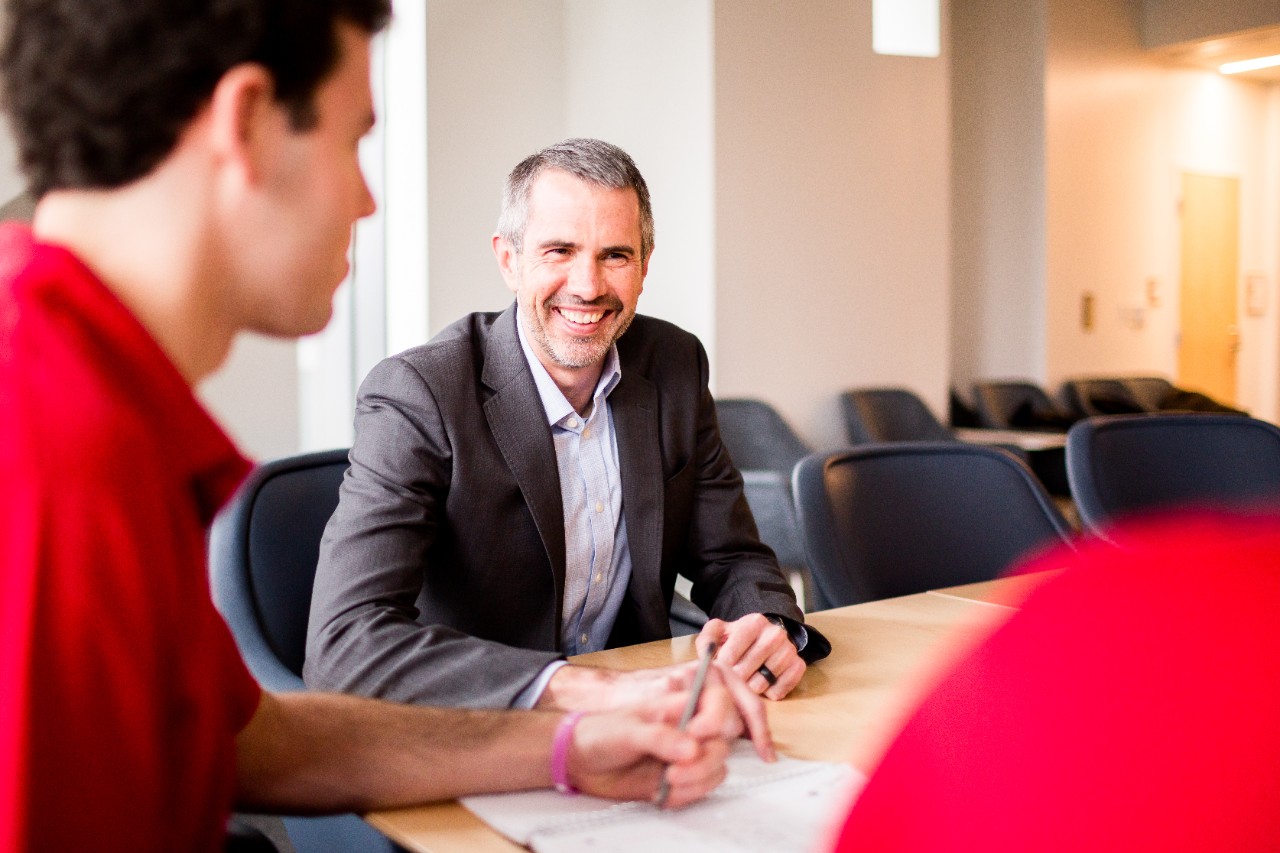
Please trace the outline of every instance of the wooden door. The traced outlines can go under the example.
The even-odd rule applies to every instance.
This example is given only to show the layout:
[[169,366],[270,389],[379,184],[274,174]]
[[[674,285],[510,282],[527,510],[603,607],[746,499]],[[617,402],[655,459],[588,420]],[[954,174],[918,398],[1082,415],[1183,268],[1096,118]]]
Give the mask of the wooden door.
[[1182,179],[1181,226],[1180,340],[1178,356],[1178,384],[1204,393],[1224,403],[1233,404],[1236,398],[1236,356],[1239,346],[1237,303],[1238,261],[1239,179],[1184,173]]

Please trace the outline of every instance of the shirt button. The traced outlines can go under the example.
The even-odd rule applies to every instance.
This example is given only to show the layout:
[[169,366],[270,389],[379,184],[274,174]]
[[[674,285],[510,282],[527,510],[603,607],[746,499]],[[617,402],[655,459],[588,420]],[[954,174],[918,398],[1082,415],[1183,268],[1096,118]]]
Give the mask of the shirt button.
[[576,429],[579,424],[578,420],[575,418],[570,418],[567,422],[567,426],[571,429]]
[[589,640],[589,634],[583,633],[580,638],[580,644],[584,645],[588,644]]
[[598,583],[602,582],[603,578],[603,576],[602,572],[598,572],[595,577],[595,581]]
[[581,436],[585,439],[589,439],[591,435],[591,428],[585,428]]
[[604,507],[602,502],[596,502],[595,509],[597,513],[603,512]]

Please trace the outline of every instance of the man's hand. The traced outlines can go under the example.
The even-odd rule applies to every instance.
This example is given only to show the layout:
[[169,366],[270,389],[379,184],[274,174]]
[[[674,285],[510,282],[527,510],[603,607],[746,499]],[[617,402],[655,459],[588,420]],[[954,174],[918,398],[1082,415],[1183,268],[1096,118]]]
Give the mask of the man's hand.
[[[774,624],[761,614],[750,614],[732,622],[710,619],[695,640],[700,653],[711,641],[718,644],[716,661],[730,668],[741,677],[754,692],[774,700],[783,699],[800,681],[807,668],[784,628]],[[765,671],[774,677],[769,679]]]
[[[658,705],[668,713],[674,704],[676,721],[682,711],[697,668],[697,661],[670,666],[632,671],[621,671],[571,665],[563,667],[555,673],[538,703],[539,708],[596,712],[643,708]],[[763,706],[755,694],[735,672],[717,662],[709,671],[707,685],[699,706],[699,717],[724,705],[728,705],[721,716],[724,738],[735,738],[745,733],[751,738],[758,754],[766,760],[774,761],[775,755]]]
[[[712,666],[696,712],[683,733],[676,729],[692,685],[693,664],[664,669],[674,690],[650,698],[645,704],[629,710],[587,715],[578,723],[569,755],[568,771],[571,784],[588,794],[615,799],[654,799],[664,772],[669,786],[668,807],[680,807],[703,797],[723,781],[730,742],[747,727],[761,757],[770,761],[776,758],[760,701],[730,670]],[[748,705],[749,712],[744,718],[738,705]]]

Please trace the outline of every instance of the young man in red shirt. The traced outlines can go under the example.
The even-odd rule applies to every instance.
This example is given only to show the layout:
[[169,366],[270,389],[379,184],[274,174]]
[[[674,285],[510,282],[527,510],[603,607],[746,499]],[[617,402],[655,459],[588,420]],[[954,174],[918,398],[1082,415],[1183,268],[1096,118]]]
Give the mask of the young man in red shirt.
[[1275,517],[1186,516],[1112,531],[1122,549],[1094,539],[1075,553],[1057,551],[1030,568],[1066,569],[1039,587],[1010,619],[943,676],[900,732],[851,810],[836,847],[837,853],[963,851],[1083,851],[1105,853],[1275,850],[1280,842],[1280,635],[1280,524]]
[[39,201],[32,229],[6,225],[0,236],[0,576],[0,850],[218,850],[232,805],[275,811],[359,810],[560,781],[606,797],[651,797],[665,768],[674,805],[698,799],[722,779],[728,740],[747,721],[763,754],[771,750],[760,704],[739,680],[718,675],[685,734],[675,728],[690,677],[687,669],[672,671],[664,692],[639,709],[563,719],[559,714],[448,711],[321,694],[268,695],[249,676],[208,596],[203,529],[250,467],[192,395],[191,386],[218,366],[241,329],[288,337],[317,331],[329,320],[332,294],[346,273],[350,228],[375,209],[357,160],[357,144],[374,122],[369,85],[369,40],[389,17],[388,0],[128,0],[10,0],[0,69],[22,163]]

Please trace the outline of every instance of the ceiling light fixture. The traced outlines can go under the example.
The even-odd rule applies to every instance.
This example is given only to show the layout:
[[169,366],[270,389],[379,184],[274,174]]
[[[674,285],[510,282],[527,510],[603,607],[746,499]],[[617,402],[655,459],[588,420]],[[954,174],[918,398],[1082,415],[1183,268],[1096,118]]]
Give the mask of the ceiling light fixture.
[[1220,66],[1218,70],[1223,74],[1234,74],[1257,70],[1271,67],[1280,66],[1280,54],[1248,60],[1227,63]]

